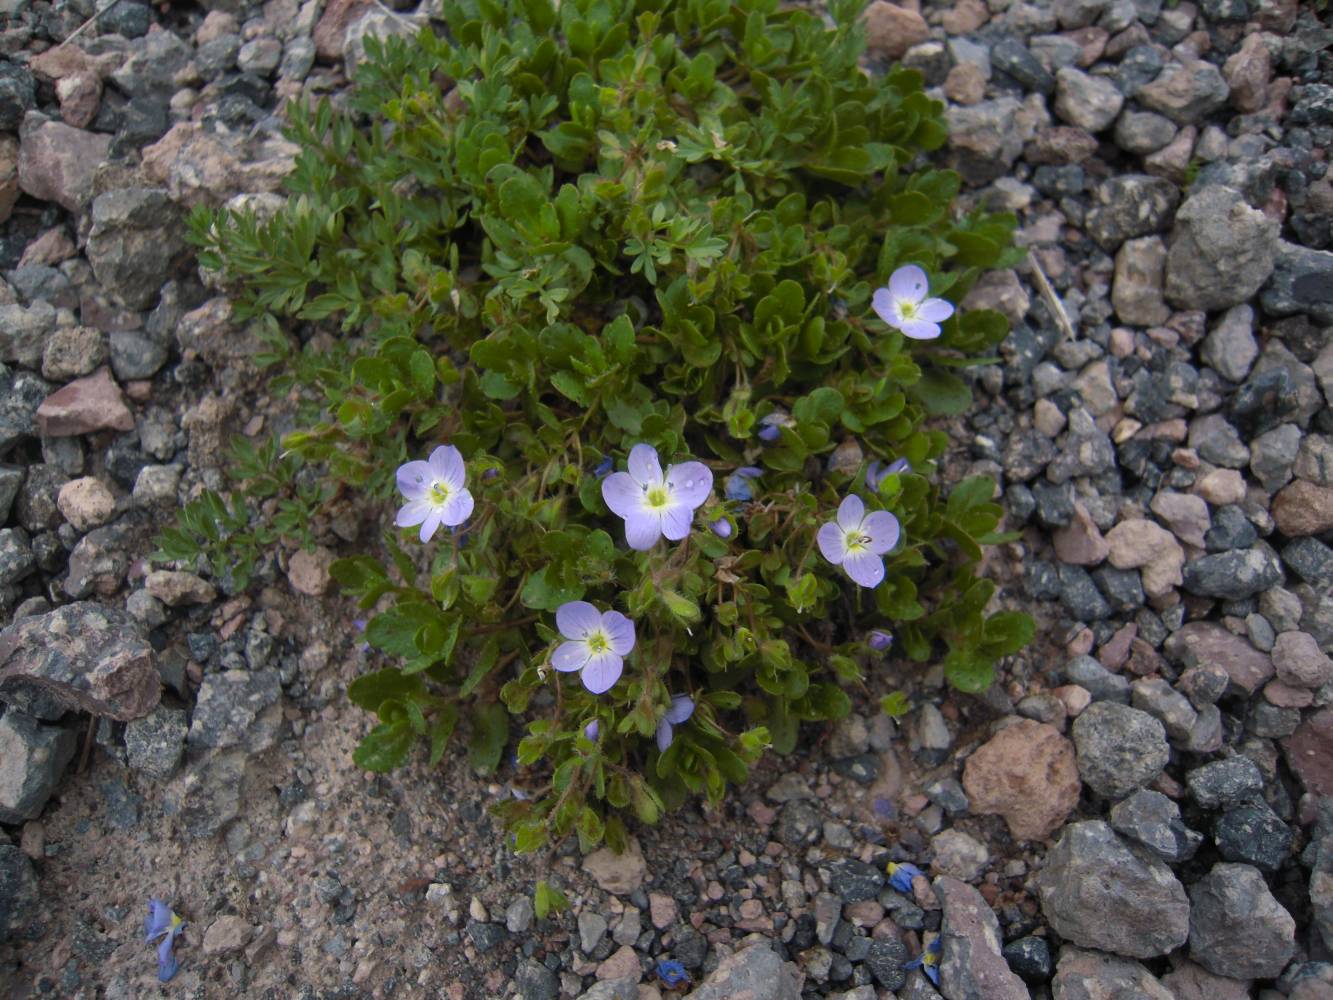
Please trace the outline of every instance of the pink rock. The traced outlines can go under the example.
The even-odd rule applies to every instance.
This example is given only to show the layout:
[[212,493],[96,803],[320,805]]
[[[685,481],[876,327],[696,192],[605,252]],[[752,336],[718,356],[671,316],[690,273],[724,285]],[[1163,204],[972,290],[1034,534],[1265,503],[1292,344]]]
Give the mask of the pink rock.
[[309,552],[304,549],[300,549],[293,553],[288,562],[288,577],[294,589],[301,593],[313,596],[321,596],[327,591],[331,581],[330,569],[335,557],[331,551],[323,547],[317,547],[314,552]]
[[135,422],[109,369],[104,366],[91,375],[72,381],[45,399],[38,408],[36,415],[39,433],[44,437],[64,437],[80,435],[107,428],[125,431],[133,429]]
[[1292,538],[1321,534],[1333,529],[1333,488],[1324,487],[1308,481],[1298,479],[1282,489],[1274,499],[1271,511],[1278,529],[1285,535]]
[[1063,563],[1084,566],[1094,566],[1102,562],[1109,554],[1109,545],[1083,505],[1076,501],[1074,505],[1074,516],[1068,525],[1059,529],[1054,533],[1053,542],[1057,556]]
[[1270,655],[1279,680],[1292,687],[1316,689],[1333,680],[1333,660],[1323,653],[1314,637],[1307,633],[1299,631],[1287,631],[1279,634]]
[[1165,641],[1166,652],[1182,662],[1186,667],[1215,665],[1226,671],[1232,684],[1251,695],[1274,676],[1274,666],[1269,655],[1256,649],[1245,639],[1232,634],[1218,623],[1205,621],[1194,621],[1186,624]]
[[1081,787],[1073,744],[1051,725],[1023,719],[1006,727],[975,751],[968,759],[964,769],[963,784],[975,813],[1003,815],[1015,840],[1043,840],[1056,830],[1077,805]]
[[1270,52],[1263,36],[1259,34],[1251,34],[1244,39],[1239,49],[1227,59],[1223,67],[1223,77],[1231,88],[1230,100],[1233,106],[1241,112],[1250,113],[1260,110],[1267,101],[1267,89],[1272,73],[1272,61]]
[[1305,708],[1313,704],[1315,694],[1307,688],[1290,686],[1275,678],[1263,688],[1263,696],[1269,703],[1278,707],[1297,708]]
[[56,83],[55,88],[60,105],[61,117],[65,123],[75,128],[85,128],[97,117],[103,90],[101,80],[95,73],[83,72],[64,77]]
[[654,892],[649,894],[649,901],[650,917],[654,927],[660,930],[664,930],[674,924],[679,917],[677,902],[670,896],[664,893]]
[[20,259],[19,266],[40,265],[53,267],[66,260],[77,255],[78,250],[62,225],[47,230],[27,245]]
[[979,0],[960,0],[953,8],[945,12],[942,17],[942,24],[949,35],[966,35],[985,25],[989,19],[989,11],[987,5]]
[[955,878],[941,876],[932,883],[943,909],[942,944],[951,954],[968,956],[965,962],[945,964],[941,970],[941,991],[948,997],[977,996],[992,1000],[1026,1000],[1031,995],[1023,982],[1010,968],[1000,952],[1001,940],[998,921],[992,908],[977,889]]
[[1145,592],[1151,597],[1163,597],[1182,583],[1182,569],[1184,562],[1184,551],[1171,533],[1154,522],[1142,519],[1130,519],[1115,525],[1106,535],[1109,550],[1108,557],[1112,565],[1119,569],[1140,568]]
[[1246,489],[1243,477],[1239,471],[1232,469],[1218,469],[1208,473],[1199,480],[1193,488],[1196,493],[1209,503],[1220,506],[1240,503],[1246,497]]
[[24,192],[39,200],[55,202],[73,213],[79,213],[91,199],[93,192],[93,180],[96,169],[107,157],[113,136],[83,131],[63,123],[43,120],[39,114],[29,112],[21,129],[18,168],[20,186]]
[[1125,663],[1129,656],[1131,642],[1137,637],[1137,625],[1133,623],[1127,623],[1115,632],[1113,636],[1098,650],[1097,659],[1107,669],[1114,672],[1119,670]]
[[633,977],[637,979],[641,972],[638,955],[632,946],[626,945],[620,948],[604,961],[597,966],[595,975],[598,980],[618,980]]
[[1211,527],[1211,520],[1206,502],[1199,496],[1166,491],[1155,495],[1150,504],[1151,510],[1162,519],[1179,539],[1187,545],[1201,549],[1205,548],[1204,535]]
[[1322,797],[1333,794],[1333,707],[1325,707],[1306,718],[1292,735],[1281,741],[1289,765],[1299,778],[1306,791]]
[[313,35],[317,56],[327,62],[335,62],[341,59],[349,27],[367,10],[372,6],[370,0],[332,0],[325,7],[314,28]]
[[920,13],[882,0],[875,0],[866,10],[864,16],[867,39],[867,50],[874,56],[890,59],[899,59],[913,46],[928,39],[928,27]]

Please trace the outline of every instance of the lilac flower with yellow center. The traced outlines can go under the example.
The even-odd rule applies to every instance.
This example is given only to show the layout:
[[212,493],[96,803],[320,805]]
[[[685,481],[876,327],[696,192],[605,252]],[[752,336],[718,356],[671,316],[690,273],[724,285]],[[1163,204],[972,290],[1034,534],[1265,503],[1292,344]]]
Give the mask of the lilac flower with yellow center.
[[919,967],[935,986],[939,986],[939,966],[941,955],[941,938],[937,935],[925,947],[921,955],[903,965],[904,971]]
[[713,475],[706,465],[696,461],[668,466],[664,474],[657,451],[649,445],[639,444],[632,447],[628,460],[628,472],[616,472],[602,481],[602,493],[608,507],[625,521],[626,541],[633,550],[646,551],[663,535],[674,542],[683,539],[689,534],[695,510],[704,503],[712,490]]
[[564,603],[556,612],[558,630],[567,639],[554,651],[551,663],[557,671],[566,672],[580,671],[583,684],[593,694],[602,694],[614,685],[623,672],[623,659],[635,646],[635,626],[627,617],[616,611],[600,612],[591,604],[583,600]]
[[924,874],[919,868],[910,862],[889,862],[886,867],[890,886],[900,893],[907,894],[911,893],[914,878]]
[[912,264],[897,269],[890,278],[888,286],[875,291],[872,298],[872,308],[881,320],[913,339],[936,339],[942,334],[940,324],[954,314],[954,305],[940,298],[927,298],[929,286],[927,275],[919,266]]
[[465,486],[465,466],[459,450],[452,446],[440,446],[435,449],[426,461],[410,461],[399,467],[396,475],[398,487],[408,502],[398,512],[395,523],[400,527],[420,526],[420,540],[427,543],[440,526],[455,527],[467,520],[474,508],[473,496]]
[[659,721],[656,732],[656,741],[660,752],[665,752],[671,745],[674,739],[674,727],[682,724],[692,716],[695,706],[694,701],[685,695],[674,695],[670,706]]
[[876,460],[868,463],[865,484],[873,491],[878,492],[880,484],[887,475],[912,471],[907,459],[900,458],[886,465]]
[[862,499],[855,495],[849,495],[841,502],[835,521],[826,523],[818,530],[817,541],[821,552],[828,561],[841,566],[852,580],[863,587],[874,588],[884,579],[885,571],[882,557],[896,545],[900,534],[899,522],[892,513],[883,510],[866,513]]
[[172,979],[180,966],[173,952],[174,941],[183,931],[187,924],[168,905],[151,897],[148,902],[149,911],[144,921],[145,943],[152,943],[160,938],[157,951],[159,981],[165,983]]

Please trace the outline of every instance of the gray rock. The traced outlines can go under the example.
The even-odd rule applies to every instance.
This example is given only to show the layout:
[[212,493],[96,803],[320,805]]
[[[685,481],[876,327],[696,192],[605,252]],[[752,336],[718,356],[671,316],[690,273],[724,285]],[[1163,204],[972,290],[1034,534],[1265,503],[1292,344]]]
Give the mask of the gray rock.
[[174,77],[192,60],[194,49],[174,33],[168,31],[151,33],[133,41],[129,47],[130,55],[111,74],[112,81],[124,92],[134,97],[149,97],[174,91]]
[[199,691],[187,740],[190,745],[213,748],[242,747],[252,753],[257,753],[275,744],[282,723],[280,677],[276,670],[228,670],[220,673],[206,675]]
[[1115,804],[1110,811],[1110,824],[1116,831],[1145,847],[1167,863],[1180,863],[1192,857],[1203,842],[1203,834],[1185,827],[1177,804],[1159,792],[1147,789],[1141,789],[1129,797]]
[[843,859],[830,865],[828,881],[830,891],[838,896],[843,903],[853,903],[877,898],[886,881],[885,875],[880,867],[853,859]]
[[42,726],[34,719],[10,707],[0,720],[0,822],[15,824],[37,817],[59,783],[62,772],[74,755],[77,741],[73,733],[57,726]]
[[608,928],[608,922],[603,916],[590,910],[584,910],[579,915],[577,921],[580,944],[580,948],[585,955],[590,955],[604,939]]
[[1200,350],[1203,361],[1231,382],[1241,382],[1247,377],[1259,352],[1258,345],[1253,334],[1254,312],[1250,304],[1242,303],[1231,308],[1222,316],[1204,342]]
[[49,695],[69,709],[125,721],[145,715],[159,702],[160,684],[152,650],[138,624],[124,611],[89,602],[79,602],[17,621],[0,633],[0,697],[10,701],[17,695]]
[[968,107],[951,105],[946,112],[952,165],[969,181],[976,184],[984,184],[1003,176],[1023,152],[1041,123],[1033,109],[1012,97],[1003,97]]
[[71,597],[78,599],[90,597],[94,592],[104,595],[114,594],[123,582],[131,561],[130,532],[127,525],[117,522],[93,530],[81,538],[69,556],[69,572],[61,587]]
[[1167,252],[1164,242],[1156,235],[1125,240],[1116,254],[1111,299],[1116,314],[1122,323],[1143,326],[1155,326],[1165,323],[1171,312],[1163,297],[1164,276]]
[[1218,552],[1250,548],[1258,539],[1258,532],[1240,507],[1235,505],[1226,505],[1215,510],[1212,515],[1210,528],[1205,534],[1205,547],[1208,552]]
[[1133,95],[1144,108],[1161,113],[1179,125],[1189,125],[1224,106],[1230,93],[1230,89],[1218,68],[1203,60],[1187,58],[1181,61],[1172,61],[1149,83],[1137,88]]
[[1079,407],[1070,412],[1067,432],[1061,452],[1047,465],[1046,477],[1052,484],[1061,485],[1074,477],[1096,475],[1115,465],[1115,451],[1109,437],[1097,425],[1094,417],[1084,407]]
[[[0,362],[16,363],[27,368],[39,368],[47,340],[56,329],[57,315],[55,308],[48,302],[39,300],[26,307],[18,304],[0,305]],[[4,447],[3,438],[0,438],[0,448]]]
[[1125,677],[1109,672],[1093,657],[1083,655],[1073,657],[1065,667],[1064,672],[1066,680],[1070,683],[1076,684],[1088,690],[1095,702],[1108,701],[1127,705],[1130,700],[1130,683]]
[[1247,757],[1239,755],[1208,763],[1186,772],[1186,784],[1192,798],[1203,808],[1214,809],[1244,801],[1262,790],[1264,783],[1263,775],[1256,764]]
[[790,848],[799,849],[815,844],[821,835],[823,819],[821,812],[807,799],[795,799],[785,803],[780,810],[775,827],[775,835],[777,840]]
[[1293,842],[1293,832],[1261,798],[1254,798],[1248,802],[1229,808],[1217,819],[1213,829],[1213,838],[1222,857],[1228,861],[1248,864],[1267,872],[1277,872],[1287,859]]
[[1170,739],[1178,741],[1188,741],[1198,718],[1198,714],[1187,698],[1160,677],[1138,679],[1131,686],[1131,703],[1133,707],[1151,715],[1163,724]]
[[109,336],[111,367],[118,381],[126,381],[151,378],[165,364],[169,356],[168,344],[153,337],[143,330],[113,331]]
[[1307,427],[1312,417],[1325,406],[1313,369],[1302,362],[1278,340],[1269,340],[1251,374],[1233,396],[1229,412],[1233,421],[1252,430],[1256,434],[1285,423],[1293,423],[1302,428]]
[[68,481],[68,476],[55,466],[45,463],[27,466],[26,477],[19,491],[15,512],[20,524],[31,533],[57,527],[63,520],[58,504],[59,489]]
[[517,992],[516,1000],[555,1000],[560,994],[560,984],[556,973],[548,969],[535,959],[529,958],[521,963],[514,975],[514,982]]
[[[34,107],[36,103],[36,89],[34,77],[27,67],[19,63],[6,60],[0,64],[0,130],[11,132],[15,131],[21,122],[26,111]],[[7,8],[6,14],[17,15],[18,6]]]
[[7,522],[14,501],[18,494],[24,479],[24,471],[21,467],[0,464],[0,524]]
[[1228,308],[1249,298],[1263,285],[1273,271],[1279,225],[1256,209],[1251,209],[1237,190],[1213,185],[1192,194],[1178,209],[1168,249],[1165,293],[1168,301],[1181,308],[1211,310]]
[[1230,600],[1244,600],[1282,582],[1283,576],[1278,556],[1261,543],[1247,550],[1236,550],[1203,556],[1185,564],[1182,572],[1184,590],[1193,594]]
[[0,530],[0,587],[17,582],[31,573],[37,565],[27,534],[22,528]]
[[1063,121],[1094,134],[1110,126],[1123,107],[1124,96],[1110,79],[1086,74],[1072,67],[1064,67],[1057,72],[1054,110]]
[[1291,480],[1292,472],[1300,447],[1302,436],[1300,429],[1296,425],[1287,423],[1274,428],[1256,437],[1251,443],[1251,454],[1250,469],[1267,493],[1274,494]]
[[[1287,545],[1282,552],[1282,560],[1293,572],[1312,585],[1326,587],[1328,579],[1333,578],[1333,550],[1313,537],[1303,537]],[[1308,608],[1302,614],[1300,628],[1315,636],[1322,646],[1326,646],[1325,631],[1310,621],[1310,612]]]
[[735,1000],[744,996],[759,1000],[800,1000],[800,991],[778,955],[765,945],[755,944],[723,959],[716,970],[695,990],[687,995],[687,1000]]
[[942,875],[932,883],[943,910],[940,984],[943,994],[958,1000],[1027,1000],[1029,994],[1021,979],[1011,971],[1001,953],[1002,938],[995,913],[976,889],[956,879]]
[[[39,407],[53,387],[36,375],[22,371],[13,371],[0,363],[0,455],[22,440],[36,435],[35,415]],[[0,315],[0,331],[4,328],[4,318]],[[42,354],[38,348],[37,360]]]
[[513,934],[524,934],[529,930],[534,920],[535,912],[532,900],[526,895],[520,895],[514,899],[506,909],[505,918],[506,930]]
[[0,944],[12,938],[22,938],[31,922],[40,916],[40,901],[39,884],[32,863],[19,847],[6,843],[0,843]]
[[1229,423],[1221,413],[1212,413],[1193,420],[1190,425],[1188,443],[1204,460],[1224,468],[1239,469],[1244,468],[1250,460],[1251,454],[1249,449],[1243,442],[1237,429]]
[[1056,87],[1056,80],[1035,55],[1019,40],[1012,38],[1002,38],[993,45],[990,52],[990,61],[994,68],[1018,81],[1026,89],[1049,95]]
[[1189,944],[1191,959],[1215,974],[1237,979],[1271,978],[1280,974],[1295,951],[1295,921],[1272,895],[1258,869],[1244,864],[1219,863],[1205,876],[1190,887]]
[[1167,765],[1170,753],[1162,723],[1144,712],[1114,702],[1096,701],[1076,719],[1072,727],[1080,776],[1097,794],[1114,799],[1122,798],[1154,781]]
[[863,964],[878,985],[889,990],[901,990],[908,977],[902,967],[909,958],[906,947],[898,937],[871,940]]
[[92,202],[92,224],[85,250],[98,281],[118,303],[139,311],[153,305],[163,284],[189,259],[190,251],[181,235],[182,229],[179,210],[163,188],[128,188],[104,192]]
[[241,790],[246,774],[246,754],[242,751],[228,751],[209,755],[189,767],[169,784],[163,800],[163,813],[176,820],[185,836],[193,840],[212,836],[239,814]]
[[1121,149],[1136,155],[1147,155],[1162,149],[1175,138],[1178,128],[1171,120],[1162,115],[1152,112],[1125,110],[1117,120],[1113,135],[1116,143]]
[[1103,249],[1113,253],[1125,240],[1161,232],[1167,229],[1180,202],[1180,193],[1172,183],[1160,177],[1129,174],[1114,177],[1100,184],[1095,191],[1095,204],[1086,217],[1086,230]]
[[[1037,878],[1043,913],[1060,936],[1082,946],[1139,958],[1164,954],[1184,944],[1190,933],[1190,908],[1184,889],[1168,867],[1148,852],[1119,838],[1107,823],[1090,821],[1069,824],[1047,857],[1046,865]],[[1115,913],[1116,920],[1107,920],[1107,913]]]
[[639,976],[635,976],[612,980],[605,980],[597,983],[586,991],[580,994],[577,1000],[637,1000]]
[[1055,1000],[1109,1000],[1113,998],[1140,1000],[1175,1000],[1173,994],[1142,965],[1130,959],[1066,945],[1061,948],[1056,974],[1051,985]]
[[1266,313],[1277,316],[1283,316],[1295,313],[1308,313],[1316,322],[1327,325],[1333,322],[1333,252],[1308,248],[1293,243],[1279,242],[1272,274],[1262,293],[1260,301]]
[[142,718],[130,720],[126,725],[124,737],[128,764],[133,769],[161,781],[169,780],[180,765],[189,728],[185,711],[159,705],[151,712]]

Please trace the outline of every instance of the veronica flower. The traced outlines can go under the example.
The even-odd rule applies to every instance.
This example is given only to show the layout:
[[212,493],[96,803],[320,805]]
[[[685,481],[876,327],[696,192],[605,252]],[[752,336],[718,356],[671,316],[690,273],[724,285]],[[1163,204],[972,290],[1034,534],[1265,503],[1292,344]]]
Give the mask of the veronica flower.
[[682,963],[675,960],[660,960],[656,967],[656,973],[660,981],[666,988],[672,989],[690,984],[690,978]]
[[584,728],[584,736],[591,742],[596,743],[600,732],[600,723],[598,719],[592,719]]
[[904,964],[903,968],[906,970],[920,967],[925,975],[929,978],[934,985],[939,986],[939,967],[941,948],[941,938],[937,935],[925,947],[922,954],[916,958]]
[[905,894],[911,894],[913,879],[924,874],[917,866],[908,862],[897,863],[889,862],[886,867],[890,886],[900,893]]
[[741,502],[748,502],[753,500],[753,494],[750,480],[758,478],[762,475],[762,470],[756,467],[740,467],[728,477],[725,483],[724,492],[726,499]]
[[893,548],[899,539],[900,527],[896,517],[888,511],[876,511],[866,514],[861,498],[850,494],[840,504],[835,522],[826,522],[818,531],[817,540],[821,552],[827,560],[841,567],[854,582],[868,588],[875,588],[883,580],[885,573],[882,556]]
[[783,411],[773,411],[760,420],[760,427],[756,434],[762,441],[769,443],[779,440],[781,427],[791,425],[792,421],[790,415]]
[[892,634],[882,630],[876,629],[868,633],[867,644],[873,651],[883,651],[888,649],[893,643],[893,638]]
[[882,481],[887,475],[912,471],[910,465],[906,459],[900,458],[886,465],[876,460],[868,464],[865,483],[873,491],[877,492]]
[[627,617],[616,611],[599,612],[592,604],[584,601],[572,601],[564,604],[557,610],[556,619],[559,630],[566,639],[554,652],[551,662],[556,671],[567,672],[580,671],[583,684],[592,694],[600,694],[610,689],[623,673],[623,659],[635,646],[635,626]]
[[614,465],[613,460],[610,456],[605,456],[598,464],[592,472],[599,479],[604,479],[613,469]]
[[474,508],[473,496],[465,487],[465,466],[460,452],[454,446],[440,446],[433,451],[427,461],[410,461],[399,467],[396,474],[398,487],[408,502],[398,512],[395,523],[400,527],[420,526],[420,538],[423,543],[428,542],[440,525],[455,527],[467,520]]
[[723,539],[729,539],[732,535],[734,530],[731,524],[725,517],[711,521],[709,526],[716,536]]
[[151,897],[148,902],[149,910],[144,922],[145,943],[152,943],[160,938],[158,949],[158,972],[159,982],[167,983],[173,978],[179,967],[178,961],[174,955],[173,946],[175,938],[180,935],[187,924],[167,904]]
[[889,286],[875,290],[872,299],[872,308],[881,320],[913,339],[935,339],[941,335],[940,324],[953,314],[955,307],[944,299],[928,298],[928,278],[923,269],[913,264],[898,268],[889,279]]
[[671,466],[663,474],[657,451],[649,445],[637,444],[631,450],[628,460],[628,472],[616,472],[602,482],[602,494],[609,508],[625,520],[626,540],[631,548],[641,551],[651,548],[662,535],[673,541],[684,539],[689,533],[695,509],[704,503],[712,489],[713,479],[711,471],[702,463],[693,461]]
[[670,706],[658,722],[656,733],[656,741],[660,752],[664,752],[670,747],[674,739],[674,726],[682,724],[692,716],[695,706],[694,702],[687,695],[674,695]]

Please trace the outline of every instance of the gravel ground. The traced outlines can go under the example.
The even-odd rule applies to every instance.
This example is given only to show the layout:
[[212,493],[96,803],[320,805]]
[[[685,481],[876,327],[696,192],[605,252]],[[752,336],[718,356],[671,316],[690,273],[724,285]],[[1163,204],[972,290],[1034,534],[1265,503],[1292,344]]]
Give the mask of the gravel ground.
[[[177,505],[225,481],[219,462],[234,435],[261,439],[291,422],[289,402],[255,395],[252,338],[197,273],[182,235],[185,209],[233,197],[273,197],[291,161],[277,109],[290,97],[344,93],[365,34],[401,30],[402,18],[366,0],[234,0],[157,8],[124,0],[67,46],[93,1],[0,3],[0,622],[0,994],[16,997],[241,997],[660,998],[659,959],[681,962],[696,1000],[1097,998],[1333,998],[1333,337],[1333,54],[1329,14],[1291,0],[1075,0],[870,6],[868,68],[906,61],[950,104],[947,161],[966,178],[964,201],[1015,211],[1029,265],[993,276],[966,305],[1000,308],[1015,324],[999,365],[976,371],[976,405],[958,422],[946,479],[989,472],[1020,540],[988,554],[1000,604],[1035,615],[1039,637],[980,699],[947,692],[938,673],[888,659],[852,718],[806,734],[792,759],[766,761],[719,813],[688,807],[638,835],[629,855],[514,857],[484,807],[523,788],[514,768],[481,782],[457,758],[376,778],[353,766],[349,752],[370,723],[341,693],[368,664],[347,603],[329,589],[328,560],[374,534],[373,511],[341,508],[316,526],[319,550],[268,553],[248,591],[146,558]],[[164,987],[140,928],[148,896],[166,899],[188,923],[177,945],[181,971]],[[536,921],[529,894],[538,877],[563,886],[572,908]],[[942,946],[938,988],[903,965],[937,937]],[[875,712],[877,696],[905,685],[915,706],[898,724]],[[886,862],[913,862],[923,874],[889,883]]]

